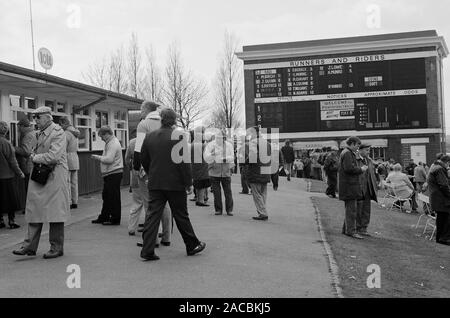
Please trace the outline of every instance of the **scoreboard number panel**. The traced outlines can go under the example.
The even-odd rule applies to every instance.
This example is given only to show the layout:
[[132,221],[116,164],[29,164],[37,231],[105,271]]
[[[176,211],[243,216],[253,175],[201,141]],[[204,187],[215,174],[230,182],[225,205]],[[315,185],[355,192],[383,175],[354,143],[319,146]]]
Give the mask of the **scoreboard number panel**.
[[411,58],[413,59],[386,60],[352,63],[350,59],[343,59],[343,63],[325,64],[318,63],[308,66],[294,66],[253,70],[254,75],[256,122],[264,128],[279,128],[281,132],[293,132],[331,130],[354,130],[423,128],[427,127],[425,58]]

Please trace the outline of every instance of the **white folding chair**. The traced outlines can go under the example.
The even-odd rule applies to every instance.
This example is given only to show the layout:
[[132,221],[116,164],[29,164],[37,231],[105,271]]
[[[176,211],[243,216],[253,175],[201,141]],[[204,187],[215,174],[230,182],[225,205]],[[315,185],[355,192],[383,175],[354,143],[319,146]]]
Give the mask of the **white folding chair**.
[[436,231],[436,218],[433,211],[432,211],[429,199],[430,198],[422,193],[419,193],[417,197],[419,201],[423,202],[424,206],[424,210],[422,214],[421,214],[415,227],[416,229],[419,227],[422,217],[426,217],[427,219],[422,235],[424,235],[429,227],[433,229],[432,233],[430,237],[430,240],[432,240]]
[[427,217],[431,212],[431,208],[429,200],[429,197],[425,195],[422,193],[418,193],[417,198],[419,202],[422,202],[422,205],[424,210],[419,217],[419,218],[415,227],[416,230],[419,227],[421,219],[424,217]]
[[432,240],[436,231],[436,216],[434,216],[431,214],[430,214],[426,217],[428,217],[424,230],[422,234],[425,234],[427,230],[428,227],[432,228],[433,230],[431,235],[429,239],[430,240]]
[[383,207],[387,207],[386,202],[386,200],[391,199],[395,199],[395,196],[392,194],[394,193],[393,188],[391,184],[387,183],[383,180],[381,182],[381,186],[384,191],[385,191],[385,195],[383,197],[381,201],[380,199],[380,205]]
[[[390,198],[394,199],[393,200],[389,210],[390,212],[395,207],[399,209],[402,213],[404,209],[404,205],[407,201],[409,204],[411,208],[412,206],[412,195],[413,197],[414,193],[413,191],[409,196],[406,197],[399,194],[397,187],[391,184],[386,183]],[[406,210],[405,208],[405,212],[409,212]]]

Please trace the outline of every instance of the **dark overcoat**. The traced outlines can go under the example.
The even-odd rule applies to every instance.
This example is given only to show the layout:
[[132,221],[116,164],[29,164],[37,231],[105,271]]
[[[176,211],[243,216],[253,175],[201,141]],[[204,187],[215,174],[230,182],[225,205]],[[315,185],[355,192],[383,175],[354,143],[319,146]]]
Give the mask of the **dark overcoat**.
[[367,165],[368,169],[364,173],[360,174],[360,184],[361,184],[364,197],[365,198],[369,197],[373,201],[377,202],[377,188],[378,190],[377,183],[375,173],[375,167],[373,162],[371,158],[367,157],[368,158],[362,158],[361,155],[358,159],[359,166]]
[[447,175],[447,170],[441,161],[437,161],[431,166],[429,174],[427,179],[428,187],[430,194],[430,202],[432,210],[437,212],[441,212],[450,213],[450,190],[449,181]]
[[340,156],[339,165],[339,199],[343,201],[356,200],[362,199],[362,190],[360,182],[360,175],[363,173],[357,161],[356,155],[350,149],[346,148],[342,152]]

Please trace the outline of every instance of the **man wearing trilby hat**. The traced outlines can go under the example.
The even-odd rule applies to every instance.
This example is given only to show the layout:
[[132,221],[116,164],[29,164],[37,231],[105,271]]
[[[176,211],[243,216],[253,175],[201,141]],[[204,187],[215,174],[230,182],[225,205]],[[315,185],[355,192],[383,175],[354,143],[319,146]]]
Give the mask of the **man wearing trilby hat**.
[[34,180],[33,173],[29,184],[26,206],[26,214],[25,218],[28,224],[28,234],[20,249],[12,252],[16,255],[26,255],[31,256],[36,255],[43,223],[48,222],[50,226],[49,239],[51,247],[49,251],[43,255],[45,259],[55,258],[63,255],[64,233],[64,223],[68,220],[69,214],[69,198],[68,171],[66,149],[66,136],[63,129],[58,125],[53,122],[53,118],[49,107],[42,106],[35,110],[33,114],[39,131],[37,133],[37,145],[35,150],[31,155],[31,159],[34,165],[33,170],[37,169],[37,165],[45,165],[51,169],[50,173],[44,185]]

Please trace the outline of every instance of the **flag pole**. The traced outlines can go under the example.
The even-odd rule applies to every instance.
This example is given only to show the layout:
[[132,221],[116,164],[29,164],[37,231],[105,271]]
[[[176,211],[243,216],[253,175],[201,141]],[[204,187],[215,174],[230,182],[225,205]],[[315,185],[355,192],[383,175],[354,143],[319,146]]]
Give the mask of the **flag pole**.
[[33,65],[33,70],[37,70],[35,68],[35,52],[34,41],[33,26],[32,11],[31,0],[29,0],[30,16],[31,34],[32,43],[32,47]]

